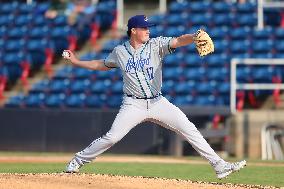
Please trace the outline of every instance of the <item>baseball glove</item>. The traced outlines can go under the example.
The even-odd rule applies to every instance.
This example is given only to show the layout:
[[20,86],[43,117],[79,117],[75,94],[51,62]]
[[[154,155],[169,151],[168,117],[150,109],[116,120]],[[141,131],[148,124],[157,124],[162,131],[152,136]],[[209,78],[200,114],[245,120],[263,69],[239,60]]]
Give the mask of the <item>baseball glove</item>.
[[204,30],[200,29],[195,33],[194,40],[194,42],[196,46],[196,48],[200,56],[202,57],[209,54],[210,53],[214,52],[214,44],[211,38],[210,37]]

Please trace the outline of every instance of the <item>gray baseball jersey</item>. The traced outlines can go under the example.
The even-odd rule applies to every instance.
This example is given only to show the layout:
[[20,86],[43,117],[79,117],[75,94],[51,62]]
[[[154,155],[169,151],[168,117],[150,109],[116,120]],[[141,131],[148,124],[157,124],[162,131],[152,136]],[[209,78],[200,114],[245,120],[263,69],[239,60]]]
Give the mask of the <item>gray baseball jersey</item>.
[[132,95],[139,98],[150,98],[156,96],[161,93],[162,79],[162,60],[165,55],[172,53],[173,49],[170,48],[172,37],[159,37],[155,38],[151,38],[138,49],[135,50],[128,41],[114,48],[114,49],[104,61],[105,66],[112,68],[119,67],[123,72],[123,92],[128,95]]

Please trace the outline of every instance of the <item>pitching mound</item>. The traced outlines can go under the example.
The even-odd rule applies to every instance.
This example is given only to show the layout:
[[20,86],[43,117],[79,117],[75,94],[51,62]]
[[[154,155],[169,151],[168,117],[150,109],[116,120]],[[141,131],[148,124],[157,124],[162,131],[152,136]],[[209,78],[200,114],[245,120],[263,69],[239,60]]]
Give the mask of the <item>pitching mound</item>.
[[166,189],[187,189],[192,188],[197,189],[201,188],[205,189],[223,189],[232,188],[236,189],[247,188],[258,188],[256,187],[241,185],[223,184],[211,183],[195,182],[180,180],[172,179],[150,178],[137,177],[119,176],[104,175],[90,174],[70,174],[64,173],[42,174],[4,174],[0,174],[0,184],[1,188],[6,189],[50,189],[54,188],[59,189],[86,189],[90,188],[103,189]]

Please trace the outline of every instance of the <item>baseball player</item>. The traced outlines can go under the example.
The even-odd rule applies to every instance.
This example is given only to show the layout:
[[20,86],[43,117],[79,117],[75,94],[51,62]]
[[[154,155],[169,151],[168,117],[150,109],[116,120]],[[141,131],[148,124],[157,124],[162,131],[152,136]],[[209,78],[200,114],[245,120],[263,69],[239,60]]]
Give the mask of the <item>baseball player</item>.
[[69,162],[66,168],[66,172],[72,173],[79,172],[79,168],[85,164],[90,162],[123,138],[128,132],[138,124],[146,120],[154,122],[179,134],[185,138],[202,157],[208,160],[216,172],[218,178],[222,178],[226,177],[231,173],[239,170],[247,164],[245,160],[234,163],[230,163],[225,161],[217,155],[200,133],[192,122],[190,122],[184,113],[177,107],[171,103],[161,95],[163,58],[166,55],[174,52],[176,48],[194,43],[195,38],[195,34],[188,34],[182,35],[176,38],[170,37],[165,37],[149,38],[150,33],[148,28],[154,25],[149,23],[147,17],[143,15],[138,15],[131,17],[128,21],[128,32],[129,40],[115,47],[105,60],[79,61],[71,50],[65,50],[63,53],[64,58],[68,59],[73,65],[93,70],[107,71],[111,69],[120,69],[123,76],[123,91],[124,95],[121,107],[109,131],[103,136],[95,140],[83,150],[75,154],[74,158]]

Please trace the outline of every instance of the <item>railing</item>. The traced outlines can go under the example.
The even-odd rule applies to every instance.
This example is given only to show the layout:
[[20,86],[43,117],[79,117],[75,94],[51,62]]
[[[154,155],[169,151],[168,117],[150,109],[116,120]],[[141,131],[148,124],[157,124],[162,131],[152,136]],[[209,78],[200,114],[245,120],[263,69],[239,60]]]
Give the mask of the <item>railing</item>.
[[230,109],[232,114],[236,114],[236,91],[239,90],[272,90],[279,89],[283,90],[284,88],[284,84],[280,83],[276,84],[268,83],[254,83],[256,84],[246,83],[238,84],[236,77],[237,67],[237,65],[284,65],[284,59],[232,59],[231,62],[231,81],[230,102]]

